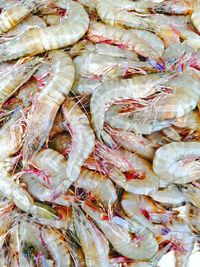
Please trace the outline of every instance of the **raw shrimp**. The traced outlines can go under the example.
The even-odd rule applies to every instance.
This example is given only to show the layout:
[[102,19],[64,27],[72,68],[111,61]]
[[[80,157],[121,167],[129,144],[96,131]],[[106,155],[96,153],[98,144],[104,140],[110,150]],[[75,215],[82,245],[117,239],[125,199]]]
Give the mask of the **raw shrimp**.
[[200,128],[200,119],[199,112],[198,110],[194,110],[186,114],[182,117],[177,117],[173,123],[174,126],[181,128],[189,128],[191,130],[199,130]]
[[172,0],[174,1],[168,0],[166,0],[162,2],[154,7],[153,10],[158,13],[162,13],[170,15],[191,15],[195,9],[199,7],[199,0]]
[[82,77],[80,78],[74,82],[73,86],[71,91],[75,94],[85,95],[89,95],[93,93],[96,89],[96,88],[102,84],[102,82],[101,80],[97,80],[86,78],[82,78]]
[[137,134],[132,132],[124,131],[126,130],[114,129],[108,126],[105,128],[106,130],[115,142],[120,145],[126,149],[131,152],[135,152],[140,156],[148,160],[152,161],[157,147],[155,144],[146,138],[139,134]]
[[151,64],[161,70],[165,69],[164,68],[163,63],[158,54],[157,51],[154,51],[151,46],[136,33],[135,32],[119,28],[112,26],[101,24],[103,23],[91,22],[90,25],[88,33],[88,38],[92,41],[97,43],[102,42],[113,44],[116,44],[129,49],[130,50],[132,50],[138,54],[148,59],[150,63]]
[[91,53],[85,53],[80,56],[79,56],[74,59],[74,63],[76,71],[76,76],[79,77],[79,76],[86,77],[96,80],[101,80],[120,77],[126,76],[127,74],[142,73],[146,74],[146,71],[157,72],[157,69],[152,67],[152,65],[147,62],[143,62],[130,60],[124,58],[120,58],[107,55],[101,55],[94,53],[89,52]]
[[65,122],[64,123],[66,127],[69,131],[72,138],[72,142],[71,149],[69,153],[68,158],[66,169],[66,174],[67,178],[64,183],[59,185],[57,189],[59,194],[59,189],[63,192],[67,190],[72,183],[77,179],[80,173],[80,169],[84,162],[88,157],[92,151],[94,147],[95,143],[95,137],[89,121],[87,117],[78,105],[72,98],[68,97],[65,101],[62,108]]
[[145,227],[146,227],[153,232],[156,233],[156,231],[154,228],[154,223],[164,223],[164,224],[168,222],[172,219],[173,215],[173,212],[171,212],[162,207],[149,197],[141,195],[136,195],[131,193],[125,192],[124,192],[121,203],[122,207],[130,219],[136,220]]
[[1,72],[0,87],[0,102],[1,104],[5,101],[25,83],[26,83],[37,69],[41,63],[41,59],[37,58],[33,58],[31,59],[27,59],[27,63],[25,59],[25,62],[24,62],[20,60],[13,65]]
[[47,229],[43,228],[41,232],[42,232],[41,236],[43,241],[45,244],[46,249],[48,249],[53,258],[53,259],[55,262],[56,266],[61,267],[67,267],[71,266],[71,259],[68,246],[67,245],[62,234],[59,233],[59,231],[54,229],[48,228]]
[[106,112],[109,107],[115,102],[121,100],[125,101],[131,99],[138,99],[147,97],[154,94],[156,91],[160,91],[162,83],[166,80],[170,78],[170,74],[165,74],[161,75],[155,74],[150,74],[152,75],[135,77],[131,79],[121,80],[115,80],[107,81],[97,88],[97,89],[92,95],[90,103],[90,108],[92,117],[92,121],[93,129],[100,140],[103,132],[103,126]]
[[14,202],[17,207],[29,213],[51,218],[53,216],[55,219],[55,215],[44,208],[39,206],[39,204],[35,203],[29,193],[13,180],[11,175],[8,173],[7,169],[10,169],[10,157],[17,152],[20,148],[22,144],[23,130],[23,120],[19,111],[14,114],[8,122],[1,128],[0,133],[0,147],[1,147],[0,166],[1,170],[0,175],[0,190],[2,195],[6,197],[10,200]]
[[123,170],[118,171],[118,169],[114,168],[109,171],[109,176],[114,182],[120,186],[125,189],[125,191],[131,192],[137,194],[142,194],[147,195],[149,194],[157,191],[159,187],[160,182],[159,178],[152,170],[151,164],[146,160],[142,158],[135,154],[133,154],[127,151],[122,151],[121,154],[126,161],[130,163],[130,165],[129,170],[125,173],[127,174],[122,173]]
[[31,14],[31,12],[35,11],[40,7],[38,6],[44,5],[46,1],[42,0],[26,0],[28,1],[24,1],[15,5],[3,10],[3,11],[0,15],[0,34],[7,32],[14,27],[21,21],[26,17]]
[[169,185],[169,186],[165,188],[161,188],[156,192],[150,195],[152,199],[163,204],[167,205],[179,205],[185,202],[186,200],[186,199],[183,193],[178,189],[176,185]]
[[117,252],[118,252],[124,256],[130,258],[130,259],[143,260],[152,258],[158,249],[158,245],[156,240],[153,235],[149,230],[143,229],[132,234],[122,228],[118,226],[110,220],[102,219],[101,215],[104,215],[100,210],[96,208],[89,204],[83,202],[82,207],[87,213],[90,216],[94,219],[101,230]]
[[[137,2],[135,2],[127,0],[123,1],[123,3],[119,0],[113,2],[112,0],[99,0],[97,6],[97,11],[99,16],[104,23],[109,24],[114,26],[117,25],[126,25],[126,26],[135,28],[140,29],[146,29],[151,30],[155,27],[152,24],[151,20],[145,16],[143,17],[136,13],[127,12],[134,10],[137,6]],[[141,7],[140,3],[139,4]]]
[[117,199],[116,191],[114,186],[110,179],[106,177],[101,175],[101,174],[88,169],[82,168],[81,173],[75,183],[75,186],[79,187],[83,189],[87,192],[91,192],[91,194],[94,198],[99,200],[104,203],[108,206],[113,206]]
[[74,79],[74,69],[73,64],[71,59],[66,52],[62,51],[51,51],[49,53],[51,61],[52,71],[49,80],[43,89],[38,95],[36,99],[36,102],[29,114],[26,133],[25,142],[23,148],[23,156],[26,165],[27,160],[31,160],[31,158],[42,146],[47,140],[55,118],[57,112],[60,106],[69,92],[73,83]]
[[77,41],[84,35],[88,28],[89,20],[88,16],[82,5],[74,1],[70,1],[62,5],[62,3],[56,3],[57,6],[67,9],[68,13],[68,20],[58,25],[51,26],[44,28],[34,29],[26,32],[1,45],[0,46],[1,51],[0,56],[0,62],[16,59],[23,56],[28,55],[34,55],[42,53],[49,50],[58,49],[69,45]]
[[83,212],[75,207],[74,210],[74,224],[76,232],[76,234],[80,242],[82,248],[85,255],[85,259],[86,265],[88,267],[92,267],[96,266],[103,267],[109,267],[109,244],[106,238],[105,237],[95,225],[95,224],[84,215]]
[[194,181],[199,179],[199,167],[200,147],[200,143],[196,142],[173,142],[163,146],[156,151],[155,156],[153,162],[153,169],[156,174],[160,177],[161,185],[165,186],[172,183],[179,184],[184,184],[189,182]]
[[106,113],[105,118],[105,122],[109,124],[112,128],[115,128],[120,129],[126,131],[132,131],[138,134],[142,134],[146,135],[163,129],[170,126],[171,125],[173,121],[171,120],[158,121],[154,120],[150,120],[147,115],[146,119],[145,120],[144,115],[135,117],[130,114],[123,114],[119,112],[123,109],[118,105],[114,105],[110,107]]

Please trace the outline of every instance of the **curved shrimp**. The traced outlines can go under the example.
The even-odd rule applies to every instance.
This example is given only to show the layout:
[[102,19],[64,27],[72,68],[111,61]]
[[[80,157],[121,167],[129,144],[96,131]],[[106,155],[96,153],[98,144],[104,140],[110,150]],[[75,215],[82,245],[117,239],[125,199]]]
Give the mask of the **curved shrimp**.
[[164,224],[168,222],[173,218],[174,212],[169,211],[164,208],[157,203],[149,197],[141,195],[136,195],[131,193],[125,192],[124,192],[121,203],[123,209],[129,218],[130,218],[137,221],[145,227],[146,227],[154,233],[156,233],[154,226],[155,223],[164,223]]
[[164,68],[163,63],[158,54],[157,51],[154,51],[151,46],[136,33],[136,32],[123,29],[112,26],[101,24],[103,23],[92,22],[89,27],[88,34],[88,38],[92,41],[97,43],[100,42],[115,44],[125,47],[148,59],[150,63],[151,64],[161,70],[165,69]]
[[135,152],[140,156],[148,160],[152,161],[157,147],[155,144],[146,138],[139,134],[134,133],[123,130],[118,129],[114,129],[110,127],[106,126],[106,128],[105,129],[112,138],[117,144],[121,146],[127,150],[131,152]]
[[25,62],[24,62],[20,60],[13,65],[2,71],[1,75],[0,84],[0,102],[1,104],[5,101],[25,83],[27,82],[40,65],[41,63],[41,59],[35,58],[31,58],[33,59],[27,59],[27,63],[25,59]]
[[150,195],[151,198],[156,201],[166,205],[179,205],[185,202],[186,200],[185,196],[184,195],[177,187],[178,186],[173,185],[169,185],[169,186],[165,188],[161,188],[156,192]]
[[174,142],[165,145],[157,150],[153,162],[153,169],[156,174],[160,177],[161,184],[165,186],[172,183],[179,184],[184,184],[199,179],[199,166],[198,162],[200,155],[200,144],[197,142]]
[[0,15],[0,34],[7,32],[14,27],[26,17],[32,13],[30,12],[36,11],[40,6],[45,4],[46,1],[36,0],[26,0],[28,1],[23,1],[23,3],[18,2],[18,4],[11,6],[3,10],[3,11]]
[[[104,23],[109,24],[114,26],[117,25],[126,25],[126,26],[135,28],[140,29],[146,29],[151,30],[155,27],[152,24],[151,20],[145,17],[138,16],[137,13],[132,13],[127,11],[131,11],[137,8],[137,2],[126,0],[122,2],[118,0],[114,2],[110,0],[99,0],[97,4],[97,11],[99,16]],[[138,4],[142,6],[140,3]]]
[[101,215],[101,211],[91,205],[83,202],[82,207],[86,212],[90,216],[94,219],[101,230],[117,252],[118,252],[124,256],[130,258],[130,259],[143,260],[152,258],[158,249],[158,245],[156,240],[153,235],[149,230],[145,229],[135,232],[135,236],[122,228],[118,226],[110,220],[102,219]]
[[93,197],[98,199],[104,203],[108,206],[113,206],[117,199],[116,191],[114,186],[112,182],[107,177],[103,176],[99,173],[83,168],[82,167],[81,173],[78,178],[75,182],[75,186],[76,186],[83,189],[87,192],[91,192],[91,194]]
[[89,20],[88,15],[84,9],[83,6],[78,3],[73,1],[69,1],[63,5],[58,3],[56,5],[66,9],[69,11],[68,20],[62,23],[44,28],[35,29],[26,32],[1,45],[0,46],[1,51],[0,55],[0,62],[16,59],[23,56],[28,55],[34,55],[42,53],[50,50],[62,48],[76,42],[84,35],[88,28]]
[[57,190],[61,190],[62,192],[66,191],[69,187],[78,177],[80,173],[80,169],[84,162],[89,156],[93,149],[95,144],[95,137],[89,121],[87,117],[78,105],[73,99],[68,97],[65,101],[62,108],[65,122],[64,123],[66,127],[69,131],[72,138],[72,143],[70,152],[69,152],[66,170],[67,179],[65,180],[64,184],[60,184]]
[[191,15],[196,7],[198,7],[198,0],[177,0],[173,1],[169,0],[165,0],[154,7],[153,10],[158,13],[162,13],[170,15]]
[[71,259],[68,246],[67,245],[62,234],[59,233],[59,231],[54,229],[48,228],[47,229],[43,228],[41,231],[41,235],[42,239],[45,244],[46,249],[49,251],[52,256],[54,261],[55,261],[56,266],[61,267],[67,267],[71,266]]
[[107,81],[97,88],[97,89],[92,95],[90,103],[90,107],[92,118],[92,122],[93,128],[97,136],[100,140],[103,132],[103,126],[106,112],[109,107],[115,102],[120,100],[123,101],[130,99],[138,99],[147,97],[154,94],[160,87],[164,81],[170,78],[170,74],[157,75],[159,74],[150,74],[152,75],[135,77],[131,79],[121,80],[115,80]]
[[36,100],[36,104],[30,112],[27,125],[27,129],[24,146],[23,147],[23,153],[24,161],[31,160],[36,151],[40,149],[46,140],[47,140],[57,112],[60,106],[69,92],[73,83],[74,79],[74,69],[73,64],[71,59],[66,52],[62,51],[51,51],[49,53],[51,61],[52,71],[50,78],[48,82],[43,89],[39,94]]
[[87,218],[86,217],[81,210],[78,210],[75,206],[74,211],[74,223],[76,234],[77,236],[80,241],[81,246],[85,255],[85,258],[86,266],[89,267],[97,266],[102,267],[109,267],[109,244],[106,238],[105,237],[95,225],[92,221]]

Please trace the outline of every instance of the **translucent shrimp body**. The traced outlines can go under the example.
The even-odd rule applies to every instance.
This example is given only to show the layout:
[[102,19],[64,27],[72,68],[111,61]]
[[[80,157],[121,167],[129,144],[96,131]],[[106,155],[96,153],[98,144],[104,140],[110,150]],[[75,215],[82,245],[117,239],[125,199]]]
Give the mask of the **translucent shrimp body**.
[[69,13],[68,20],[62,23],[44,28],[35,29],[26,32],[1,45],[0,62],[16,59],[23,56],[28,55],[34,55],[42,53],[50,50],[62,48],[76,42],[84,35],[88,28],[89,22],[88,15],[84,9],[83,6],[78,3],[73,1],[65,2],[63,7],[62,3],[57,6],[67,9]]
[[132,79],[120,80],[115,80],[107,81],[97,88],[92,95],[90,103],[90,108],[92,116],[92,120],[93,128],[98,138],[101,139],[105,117],[105,114],[108,108],[115,102],[119,100],[138,99],[147,97],[153,94],[158,91],[159,86],[163,83],[165,79],[169,79],[170,75],[166,74],[162,76],[156,74],[152,74],[147,76],[136,77]]
[[109,244],[106,238],[94,224],[94,223],[87,219],[83,212],[76,209],[74,211],[74,222],[76,233],[77,236],[80,241],[82,249],[83,249],[85,256],[86,266],[89,267],[97,266],[102,267],[109,267],[109,256],[108,258],[109,250]]
[[117,225],[110,220],[101,220],[101,214],[99,210],[87,205],[83,202],[82,207],[96,222],[101,230],[112,245],[115,249],[117,251],[121,254],[131,259],[142,260],[148,259],[152,258],[155,253],[156,253],[158,249],[158,245],[156,240],[151,232],[147,229],[139,231],[135,233],[138,238],[133,238],[132,234]]
[[72,138],[72,143],[68,158],[66,169],[67,180],[65,182],[65,186],[60,186],[61,190],[67,190],[70,185],[77,179],[80,173],[81,167],[86,159],[88,158],[94,147],[95,143],[95,136],[89,122],[88,118],[78,105],[72,98],[68,97],[63,104],[63,108],[64,122],[66,129],[68,129]]
[[48,138],[51,129],[58,110],[60,106],[63,102],[68,94],[72,86],[74,79],[75,72],[72,61],[66,52],[62,51],[51,51],[49,53],[51,61],[52,73],[51,71],[50,77],[47,83],[43,89],[36,98],[36,103],[31,110],[29,114],[28,121],[26,136],[25,141],[23,148],[23,153],[24,161],[31,160],[35,152],[37,152]]
[[198,162],[200,155],[200,143],[196,142],[173,142],[163,146],[156,151],[155,156],[153,162],[153,169],[156,174],[160,177],[162,185],[166,185],[174,183],[179,184],[184,184],[199,179],[199,162]]

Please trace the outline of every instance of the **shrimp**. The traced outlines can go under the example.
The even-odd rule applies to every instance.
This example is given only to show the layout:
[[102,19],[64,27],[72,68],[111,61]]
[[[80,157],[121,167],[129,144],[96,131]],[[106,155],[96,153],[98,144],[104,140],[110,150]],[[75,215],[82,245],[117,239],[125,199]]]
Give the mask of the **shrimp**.
[[157,147],[156,146],[155,144],[154,144],[146,138],[139,134],[137,134],[132,132],[124,131],[126,130],[114,129],[112,128],[107,126],[106,129],[106,130],[115,142],[124,148],[131,152],[135,152],[140,156],[148,160],[152,161]]
[[[150,19],[146,18],[146,16],[142,17],[137,15],[137,13],[132,13],[127,11],[133,11],[136,8],[137,2],[126,0],[122,2],[118,0],[114,2],[110,0],[99,0],[97,6],[97,11],[99,16],[104,23],[109,24],[114,26],[117,25],[126,25],[126,26],[135,28],[140,29],[146,29],[151,30],[155,27],[152,24]],[[139,5],[141,6],[140,2]]]
[[89,27],[88,34],[88,38],[92,41],[97,43],[102,42],[108,43],[115,44],[125,47],[148,59],[150,63],[154,66],[156,66],[162,70],[164,69],[162,60],[160,58],[157,52],[152,49],[152,47],[135,32],[119,28],[113,26],[105,25],[101,23],[92,22]]
[[146,160],[142,158],[135,154],[133,154],[127,151],[122,151],[121,153],[124,159],[128,161],[130,164],[129,170],[124,174],[121,169],[119,172],[118,169],[114,168],[109,171],[109,177],[117,184],[126,190],[126,191],[131,192],[137,194],[142,194],[147,195],[149,194],[157,191],[159,187],[160,182],[159,178],[153,171],[150,163]]
[[95,220],[98,226],[110,243],[111,243],[115,250],[124,256],[130,258],[130,259],[143,260],[152,258],[158,249],[158,245],[156,240],[153,235],[149,230],[145,229],[139,230],[133,234],[130,233],[122,228],[118,226],[109,219],[106,220],[101,218],[101,211],[93,206],[83,202],[82,207],[86,212],[90,216]]
[[199,130],[200,126],[200,122],[199,111],[195,110],[192,111],[186,114],[182,117],[178,117],[173,123],[174,126],[181,128],[188,128],[192,130]]
[[57,112],[70,90],[74,80],[74,69],[73,64],[71,59],[66,52],[62,51],[51,51],[49,53],[51,61],[52,71],[50,78],[48,82],[43,89],[38,95],[36,99],[36,103],[31,110],[29,114],[27,125],[26,135],[24,144],[23,149],[23,155],[25,163],[32,158],[34,154],[40,149],[47,139],[49,135],[51,129]]
[[169,0],[165,0],[154,7],[153,10],[158,13],[162,13],[170,15],[191,15],[193,12],[198,6],[199,5],[198,0],[175,0],[173,1]]
[[[138,99],[147,97],[154,94],[157,91],[159,91],[159,88],[164,81],[165,80],[170,78],[169,74],[157,75],[159,74],[150,74],[152,75],[135,77],[131,79],[121,80],[115,80],[107,81],[97,88],[97,89],[92,95],[90,103],[90,109],[92,117],[92,122],[93,128],[97,136],[100,140],[103,132],[103,126],[106,112],[109,107],[115,102],[120,100],[123,101],[130,99]],[[98,104],[97,102],[98,99]]]
[[56,266],[61,267],[66,267],[71,266],[71,259],[68,246],[67,245],[62,234],[59,233],[59,231],[54,229],[48,228],[47,229],[43,228],[41,232],[42,239],[45,244],[45,246],[49,251],[52,256],[54,261],[55,261]]
[[14,202],[17,207],[22,210],[29,213],[51,218],[51,217],[55,218],[55,215],[44,208],[39,206],[39,204],[35,203],[29,193],[13,180],[11,175],[9,174],[7,170],[11,166],[7,166],[6,161],[9,161],[11,156],[16,153],[20,149],[22,144],[23,130],[23,122],[19,111],[14,114],[8,122],[1,128],[0,133],[0,147],[1,147],[0,166],[1,170],[0,175],[0,191],[3,196],[7,197],[10,201]]
[[96,88],[102,84],[102,81],[100,80],[96,80],[88,78],[84,78],[80,77],[79,79],[75,80],[71,91],[75,94],[86,95],[91,95],[96,89]]
[[156,201],[166,205],[179,205],[185,202],[186,200],[185,196],[184,195],[177,187],[178,186],[173,185],[169,185],[169,186],[165,188],[161,188],[156,192],[150,195],[151,198]]
[[156,231],[154,227],[154,223],[165,223],[170,221],[173,217],[173,212],[171,212],[162,207],[149,197],[141,195],[136,195],[131,193],[125,192],[124,192],[121,203],[123,209],[129,218],[130,218],[137,221],[142,225],[150,230],[154,233],[156,233]]
[[128,131],[132,131],[138,134],[142,134],[146,135],[151,133],[156,132],[170,126],[172,124],[172,120],[157,121],[153,120],[145,120],[143,115],[141,116],[136,115],[138,116],[136,118],[130,114],[122,114],[119,112],[123,109],[118,105],[114,105],[110,107],[106,113],[105,118],[105,122],[111,126],[113,128],[122,129],[120,130]]
[[99,173],[83,168],[82,167],[81,173],[75,183],[75,187],[76,186],[83,189],[87,192],[91,192],[91,194],[93,197],[98,199],[104,203],[108,206],[113,206],[117,199],[116,191],[114,186],[112,182],[107,177],[103,176]]
[[157,150],[153,162],[153,169],[156,174],[160,177],[161,184],[165,186],[172,183],[179,184],[184,184],[189,182],[194,181],[199,179],[199,168],[198,163],[200,152],[200,144],[197,142],[174,142],[165,145]]
[[73,99],[68,97],[65,101],[62,108],[66,126],[70,133],[72,138],[72,143],[70,152],[68,158],[66,169],[66,174],[67,178],[57,189],[59,194],[59,190],[66,191],[69,187],[78,177],[80,173],[80,169],[84,162],[88,157],[92,151],[94,147],[95,143],[95,137],[89,121],[87,117],[83,112],[78,105]]
[[75,206],[74,211],[74,222],[76,233],[77,236],[80,241],[81,246],[85,255],[85,258],[86,266],[89,267],[97,266],[102,267],[109,267],[109,256],[108,258],[109,250],[109,244],[106,238],[105,237],[95,225],[92,221],[87,218],[86,217],[81,210],[78,210]]
[[0,15],[0,34],[7,32],[14,27],[26,17],[31,14],[31,12],[35,11],[40,7],[38,6],[44,5],[46,1],[36,0],[26,0],[28,1],[23,1],[23,3],[19,3],[3,10],[3,11]]
[[27,63],[25,59],[24,63],[20,60],[10,67],[9,67],[3,71],[2,71],[1,75],[0,84],[0,101],[1,105],[4,102],[13,94],[25,83],[27,82],[40,65],[41,63],[41,59],[37,58],[33,58],[31,59],[27,59]]
[[56,3],[57,6],[65,8],[69,13],[68,20],[62,23],[44,28],[40,28],[25,32],[24,33],[1,45],[0,46],[1,53],[0,54],[0,62],[16,59],[23,56],[28,55],[34,55],[42,53],[50,50],[62,48],[69,45],[73,44],[77,41],[84,35],[88,28],[89,20],[88,16],[82,5],[74,1],[70,1],[62,5],[62,3]]

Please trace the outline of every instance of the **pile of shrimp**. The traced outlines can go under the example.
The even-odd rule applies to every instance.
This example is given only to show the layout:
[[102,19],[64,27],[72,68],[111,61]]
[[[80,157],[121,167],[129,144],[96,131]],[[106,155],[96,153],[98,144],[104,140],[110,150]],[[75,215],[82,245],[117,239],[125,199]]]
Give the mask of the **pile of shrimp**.
[[191,258],[195,255],[200,259],[199,245],[200,241],[200,0],[29,0],[0,0],[0,266],[17,267],[167,267],[161,263],[165,257],[172,254],[173,260],[170,266],[183,267],[195,267],[199,264],[191,265]]

